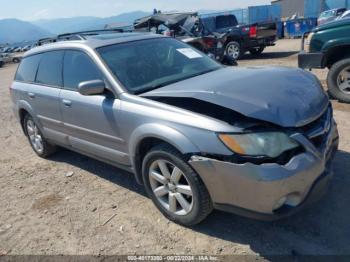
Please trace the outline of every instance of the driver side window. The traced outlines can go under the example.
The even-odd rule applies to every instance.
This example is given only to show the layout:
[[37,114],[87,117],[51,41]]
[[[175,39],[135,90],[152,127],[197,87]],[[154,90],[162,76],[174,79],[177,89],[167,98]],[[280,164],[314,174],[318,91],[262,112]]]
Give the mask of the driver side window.
[[102,76],[99,70],[95,64],[88,55],[83,52],[79,51],[66,51],[64,57],[64,65],[63,74],[64,88],[72,90],[77,90],[79,83],[92,80],[102,79]]

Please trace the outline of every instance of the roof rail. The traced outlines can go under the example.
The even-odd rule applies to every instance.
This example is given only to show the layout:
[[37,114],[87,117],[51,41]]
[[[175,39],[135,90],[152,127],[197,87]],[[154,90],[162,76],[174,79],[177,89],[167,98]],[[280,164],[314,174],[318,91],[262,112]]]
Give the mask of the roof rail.
[[44,39],[39,39],[37,43],[36,42],[36,46],[40,46],[46,44],[56,42],[56,38],[42,38]]
[[122,33],[125,31],[122,29],[103,29],[101,30],[93,30],[76,32],[61,34],[56,37],[50,38],[45,38],[38,40],[37,45],[40,46],[45,44],[57,42],[62,41],[83,40],[87,39],[86,38],[85,36],[90,36],[103,34],[112,33]]
[[57,36],[57,39],[62,41],[63,40],[82,40],[86,38],[83,36],[89,36],[102,34],[107,33],[122,33],[125,31],[122,29],[117,28],[119,29],[108,29],[94,30],[84,31],[69,33],[61,34]]

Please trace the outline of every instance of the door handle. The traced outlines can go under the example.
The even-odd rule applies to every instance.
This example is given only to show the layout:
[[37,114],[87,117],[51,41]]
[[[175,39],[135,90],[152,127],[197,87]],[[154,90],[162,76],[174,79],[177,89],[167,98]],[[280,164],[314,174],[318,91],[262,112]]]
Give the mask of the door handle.
[[31,92],[30,93],[29,91],[28,96],[33,99],[34,97],[35,99],[35,94]]
[[62,102],[66,107],[70,107],[72,104],[73,103],[69,100],[63,99]]

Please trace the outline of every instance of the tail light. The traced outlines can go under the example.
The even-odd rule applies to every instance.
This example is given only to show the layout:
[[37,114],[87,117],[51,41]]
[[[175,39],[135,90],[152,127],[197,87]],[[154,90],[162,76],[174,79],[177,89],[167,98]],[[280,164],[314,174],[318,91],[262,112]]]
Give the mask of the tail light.
[[256,38],[257,36],[257,26],[251,26],[249,30],[249,37],[252,38]]
[[215,39],[211,38],[206,38],[205,37],[204,42],[208,49],[209,48],[213,48],[215,47],[215,43],[216,43]]
[[163,32],[163,35],[167,36],[171,36],[171,32],[168,30],[167,30]]

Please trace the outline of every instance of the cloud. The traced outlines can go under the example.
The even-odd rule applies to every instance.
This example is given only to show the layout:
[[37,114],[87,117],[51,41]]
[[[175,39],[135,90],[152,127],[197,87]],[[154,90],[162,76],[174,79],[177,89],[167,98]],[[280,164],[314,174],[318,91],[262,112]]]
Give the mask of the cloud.
[[34,13],[32,17],[34,19],[32,20],[41,19],[46,19],[50,18],[50,10],[47,8],[43,9],[42,9]]

